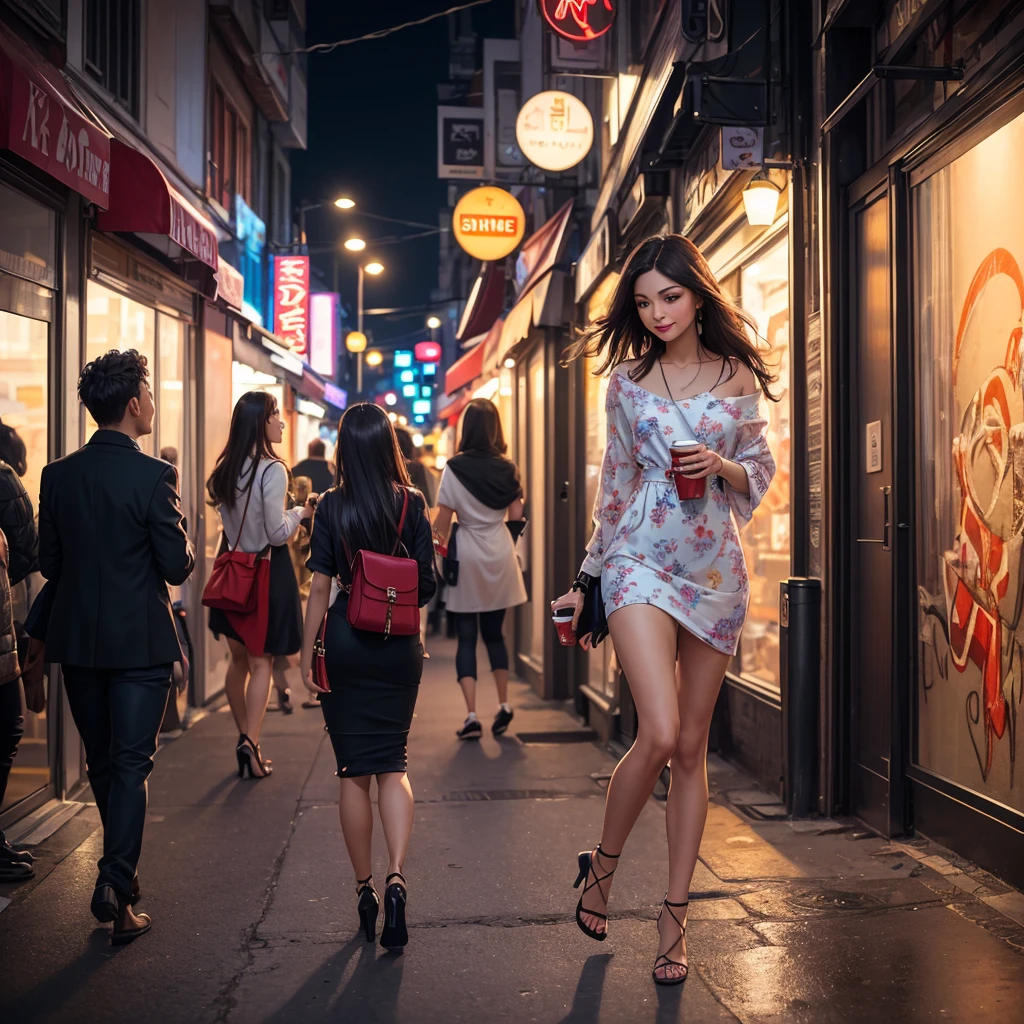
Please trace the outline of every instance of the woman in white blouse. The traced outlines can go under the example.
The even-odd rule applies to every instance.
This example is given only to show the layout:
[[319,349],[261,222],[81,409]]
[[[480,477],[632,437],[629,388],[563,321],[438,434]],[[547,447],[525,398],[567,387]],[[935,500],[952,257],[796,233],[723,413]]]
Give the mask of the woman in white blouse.
[[226,695],[240,733],[236,751],[240,777],[263,778],[271,773],[270,762],[261,756],[259,734],[269,697],[274,656],[295,654],[301,649],[302,631],[301,603],[287,543],[302,520],[311,518],[318,496],[312,494],[304,507],[286,509],[288,473],[272,446],[282,440],[284,425],[275,398],[267,392],[255,391],[244,394],[234,408],[227,442],[208,481],[209,503],[219,509],[223,528],[222,551],[226,547],[244,552],[269,554],[269,597],[264,634],[261,617],[239,616],[216,609],[210,610],[209,627],[215,636],[225,636],[232,656],[225,680]]

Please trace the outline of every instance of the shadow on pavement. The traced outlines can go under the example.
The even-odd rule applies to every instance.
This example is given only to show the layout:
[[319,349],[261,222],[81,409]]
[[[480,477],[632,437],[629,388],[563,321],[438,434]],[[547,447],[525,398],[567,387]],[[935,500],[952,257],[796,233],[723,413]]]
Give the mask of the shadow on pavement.
[[606,972],[614,957],[613,953],[603,953],[590,956],[584,963],[569,1012],[558,1024],[598,1024]]

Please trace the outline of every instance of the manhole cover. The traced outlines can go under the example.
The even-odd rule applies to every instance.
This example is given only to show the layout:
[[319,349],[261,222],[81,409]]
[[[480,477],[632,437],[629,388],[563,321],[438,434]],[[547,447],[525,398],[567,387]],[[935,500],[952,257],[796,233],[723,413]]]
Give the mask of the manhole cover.
[[869,893],[832,890],[813,890],[795,894],[787,899],[790,905],[798,909],[817,911],[830,910],[857,910],[872,909],[886,905],[884,900]]

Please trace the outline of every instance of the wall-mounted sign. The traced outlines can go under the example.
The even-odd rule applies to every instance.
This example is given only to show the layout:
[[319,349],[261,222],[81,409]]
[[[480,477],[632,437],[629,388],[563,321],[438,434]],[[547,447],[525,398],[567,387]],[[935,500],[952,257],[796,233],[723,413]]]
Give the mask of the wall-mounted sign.
[[340,296],[336,293],[313,293],[310,297],[309,351],[309,364],[313,370],[329,378],[335,376],[338,347],[338,336],[340,332],[340,319],[338,315]]
[[611,261],[611,224],[610,215],[605,215],[598,227],[591,237],[576,263],[575,274],[575,302],[583,301],[596,285]]
[[723,126],[721,130],[721,161],[723,170],[760,167],[763,160],[763,127],[745,127]]
[[442,349],[439,343],[432,341],[423,341],[415,345],[414,350],[414,354],[417,361],[424,363],[436,363],[440,362],[442,354]]
[[525,215],[520,204],[510,193],[497,187],[486,186],[471,190],[458,201],[453,214],[453,232],[458,243],[470,256],[485,261],[502,259],[514,250],[522,239],[525,229]]
[[274,329],[276,334],[287,342],[296,354],[305,357],[307,352],[309,313],[310,260],[308,256],[289,256],[277,256],[274,262]]
[[564,171],[580,163],[590,151],[594,136],[593,120],[587,107],[572,94],[559,91],[544,91],[530,98],[519,111],[516,123],[516,137],[521,151],[534,165],[549,171]]
[[239,311],[243,309],[245,283],[242,273],[218,256],[218,269],[215,275],[217,285],[216,298],[222,300],[229,306]]
[[413,357],[413,352],[406,350],[397,350],[394,354],[393,361],[395,369],[406,369],[412,367]]
[[540,0],[541,9],[545,20],[554,31],[564,38],[584,43],[598,38],[609,31],[614,21],[620,0]]
[[439,106],[438,111],[438,179],[478,179],[484,177],[484,138],[485,116],[482,108]]
[[262,253],[266,240],[266,224],[253,210],[240,194],[236,194],[234,198],[236,230],[236,235],[239,240],[245,242],[245,248],[257,254]]

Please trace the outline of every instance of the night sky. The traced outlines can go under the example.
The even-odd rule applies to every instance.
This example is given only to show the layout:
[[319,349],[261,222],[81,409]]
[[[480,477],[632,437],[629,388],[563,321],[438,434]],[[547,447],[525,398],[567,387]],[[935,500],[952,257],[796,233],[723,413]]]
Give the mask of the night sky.
[[[329,53],[308,55],[308,150],[293,152],[293,203],[310,202],[347,194],[367,211],[436,225],[438,209],[446,205],[446,184],[436,178],[436,83],[448,80],[448,18],[440,18],[427,24],[402,30],[383,39],[342,46]],[[354,37],[455,6],[460,0],[309,0],[306,45]],[[377,257],[386,267],[384,275],[366,280],[365,308],[407,306],[427,303],[437,282],[437,235],[406,243],[367,248],[363,258]],[[356,210],[344,214],[330,205],[306,214],[309,245],[357,234],[369,241],[397,234],[414,233],[416,229],[359,218]],[[475,30],[480,37],[509,38],[515,35],[514,0],[496,0],[471,10]],[[423,319],[394,320],[375,317],[366,320],[379,343],[417,329]],[[342,256],[341,290],[344,303],[355,309],[356,254]],[[331,286],[331,256],[313,256]]]

